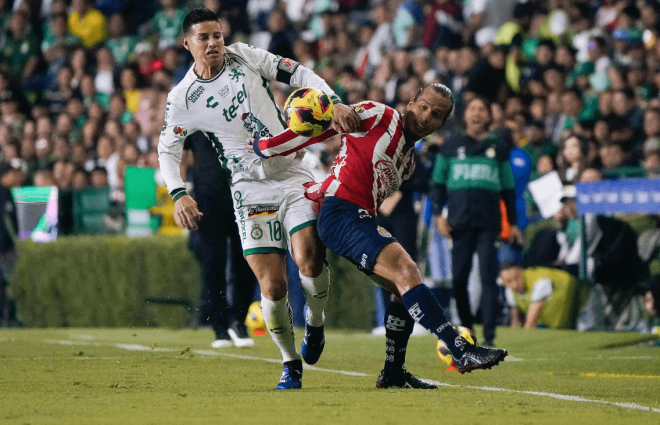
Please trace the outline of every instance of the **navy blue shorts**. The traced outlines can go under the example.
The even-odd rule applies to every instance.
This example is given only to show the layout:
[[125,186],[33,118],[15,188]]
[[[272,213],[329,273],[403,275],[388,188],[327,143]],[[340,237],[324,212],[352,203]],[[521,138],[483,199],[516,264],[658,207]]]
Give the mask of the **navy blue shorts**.
[[378,254],[383,248],[392,243],[397,241],[387,230],[377,224],[374,216],[367,210],[354,203],[334,196],[324,198],[317,221],[317,228],[320,238],[327,248],[354,263],[358,269],[372,276]]

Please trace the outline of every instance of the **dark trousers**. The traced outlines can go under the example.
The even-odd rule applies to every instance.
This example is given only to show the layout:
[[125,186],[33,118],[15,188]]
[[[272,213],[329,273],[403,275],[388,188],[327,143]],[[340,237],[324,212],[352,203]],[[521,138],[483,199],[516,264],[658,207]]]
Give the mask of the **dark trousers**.
[[452,253],[452,267],[454,292],[458,313],[463,325],[472,329],[473,319],[471,314],[467,289],[468,280],[472,265],[472,260],[475,250],[479,259],[479,268],[482,286],[482,297],[481,304],[482,320],[484,327],[484,336],[488,339],[493,338],[499,310],[499,297],[496,282],[498,271],[497,251],[495,245],[498,235],[495,231],[483,230],[464,230],[453,232],[452,237],[453,244]]
[[225,332],[233,321],[243,322],[253,298],[256,279],[247,262],[244,258],[237,226],[231,216],[214,215],[204,211],[204,224],[200,223],[199,230],[192,232],[190,236],[190,245],[198,260],[202,269],[203,284],[201,297],[200,316],[200,324],[210,324],[217,334]]
[[4,326],[9,321],[8,313],[9,315],[9,309],[7,293],[7,283],[3,275],[0,271],[0,327]]

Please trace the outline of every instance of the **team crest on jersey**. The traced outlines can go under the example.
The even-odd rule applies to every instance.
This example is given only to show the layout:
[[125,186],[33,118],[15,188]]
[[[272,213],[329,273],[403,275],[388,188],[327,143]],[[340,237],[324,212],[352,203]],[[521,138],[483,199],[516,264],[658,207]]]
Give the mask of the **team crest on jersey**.
[[486,150],[486,156],[489,158],[493,158],[496,156],[496,152],[494,147],[491,146],[491,147]]
[[360,114],[361,113],[365,111],[365,110],[364,106],[356,106],[354,109],[356,113]]
[[256,240],[258,240],[262,238],[263,236],[263,232],[260,228],[260,225],[255,223],[256,224],[253,224],[251,232],[251,237]]
[[174,126],[173,133],[176,135],[180,137],[186,137],[187,135],[187,130],[181,127],[177,126],[175,128]]
[[245,75],[242,70],[243,69],[237,68],[233,68],[230,76],[232,81],[235,79],[237,83],[239,81],[239,77],[242,76],[244,77]]
[[228,85],[226,85],[220,90],[218,92],[222,98],[226,97],[229,93],[229,89]]
[[250,112],[242,114],[241,119],[245,128],[249,134],[253,137],[257,137],[261,138],[266,137],[272,137],[270,131],[263,124],[259,119]]
[[392,237],[391,233],[384,228],[380,226],[377,226],[378,233],[382,236],[387,238],[391,238]]

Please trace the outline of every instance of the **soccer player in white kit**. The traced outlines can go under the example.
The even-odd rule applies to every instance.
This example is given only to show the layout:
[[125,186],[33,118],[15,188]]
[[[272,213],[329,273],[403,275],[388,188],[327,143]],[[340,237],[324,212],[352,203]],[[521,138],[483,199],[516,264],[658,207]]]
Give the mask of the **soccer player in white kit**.
[[302,362],[295,345],[288,296],[285,256],[287,244],[300,271],[301,284],[307,301],[306,330],[301,355],[309,365],[317,362],[324,347],[324,308],[328,298],[329,284],[328,268],[324,267],[325,251],[316,231],[316,212],[312,202],[304,197],[304,184],[314,180],[310,171],[296,154],[266,161],[245,148],[248,137],[268,137],[282,132],[286,127],[269,89],[268,80],[276,80],[298,87],[314,87],[327,93],[335,104],[335,124],[345,129],[357,129],[359,118],[352,109],[344,105],[325,82],[310,70],[290,59],[283,58],[241,42],[225,47],[220,23],[216,14],[207,9],[199,8],[187,14],[183,24],[183,46],[192,53],[195,62],[184,78],[169,94],[158,148],[160,167],[169,192],[175,202],[174,218],[181,227],[191,230],[202,217],[194,200],[187,193],[180,172],[181,155],[185,138],[197,130],[204,132],[217,151],[221,164],[230,174],[235,213],[245,257],[258,279],[262,294],[261,309],[271,336],[282,352],[285,369],[276,388],[283,389],[301,388]]

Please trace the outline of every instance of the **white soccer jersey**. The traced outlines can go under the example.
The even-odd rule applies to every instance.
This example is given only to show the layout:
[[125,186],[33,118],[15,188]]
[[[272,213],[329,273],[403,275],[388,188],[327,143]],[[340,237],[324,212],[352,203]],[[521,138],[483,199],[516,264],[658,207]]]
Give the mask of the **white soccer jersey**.
[[293,61],[243,43],[236,43],[225,47],[225,62],[221,71],[211,79],[205,80],[196,76],[192,67],[181,82],[169,93],[165,116],[165,122],[160,135],[158,150],[161,170],[169,192],[175,200],[185,193],[185,186],[180,174],[179,168],[184,141],[187,136],[198,130],[203,131],[213,144],[223,166],[230,172],[233,183],[244,180],[259,180],[266,179],[299,163],[294,155],[266,160],[246,150],[248,136],[270,137],[284,131],[285,123],[269,89],[268,80],[276,80],[287,83],[295,87],[312,87],[320,89],[330,96],[334,102],[341,102],[326,83],[309,69]]

